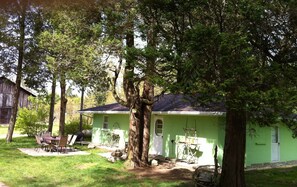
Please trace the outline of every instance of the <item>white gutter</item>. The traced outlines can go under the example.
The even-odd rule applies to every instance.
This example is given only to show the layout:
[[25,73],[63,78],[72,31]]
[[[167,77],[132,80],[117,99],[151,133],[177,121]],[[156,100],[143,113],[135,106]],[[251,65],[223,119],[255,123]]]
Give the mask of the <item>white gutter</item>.
[[[157,115],[191,115],[208,116],[221,116],[225,115],[225,112],[212,111],[208,112],[200,111],[152,111],[152,114]],[[94,114],[128,114],[131,112],[127,111],[79,111],[79,113]]]
[[131,112],[127,111],[77,111],[82,114],[84,113],[89,114],[128,114]]
[[156,111],[153,111],[152,114],[159,115],[157,114],[162,115],[192,115],[209,116],[220,116],[225,115],[225,112],[211,111],[207,112],[201,111],[158,111],[160,112]]

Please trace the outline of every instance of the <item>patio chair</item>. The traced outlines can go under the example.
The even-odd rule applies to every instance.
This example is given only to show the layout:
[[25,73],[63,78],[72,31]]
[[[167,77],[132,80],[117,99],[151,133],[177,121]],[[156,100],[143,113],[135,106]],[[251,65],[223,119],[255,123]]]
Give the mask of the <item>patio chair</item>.
[[73,150],[73,146],[77,138],[77,135],[73,135],[70,142],[68,143],[68,147],[69,146],[71,150]]
[[42,140],[45,140],[43,141],[49,144],[51,143],[49,141],[47,142],[47,137],[51,137],[51,133],[50,132],[46,132],[44,133],[40,136]]
[[54,145],[57,151],[59,152],[59,148],[61,153],[64,148],[64,153],[66,153],[67,149],[67,136],[61,136],[58,144],[56,145]]
[[36,142],[38,145],[39,146],[35,148],[36,152],[38,149],[43,149],[48,150],[49,148],[49,144],[45,143],[47,142],[42,142],[41,139],[41,137],[37,135],[35,135]]
[[70,143],[73,136],[73,134],[68,134],[67,139],[67,144],[69,144]]

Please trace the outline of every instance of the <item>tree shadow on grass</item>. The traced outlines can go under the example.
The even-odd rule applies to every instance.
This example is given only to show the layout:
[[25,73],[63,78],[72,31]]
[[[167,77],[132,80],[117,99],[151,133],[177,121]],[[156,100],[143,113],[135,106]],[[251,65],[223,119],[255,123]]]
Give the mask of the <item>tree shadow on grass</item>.
[[93,173],[100,173],[100,176],[97,175],[93,175],[94,180],[96,180],[100,177],[102,186],[172,186],[179,187],[177,186],[186,187],[194,186],[194,185],[191,179],[191,173],[190,177],[185,175],[189,175],[189,171],[186,169],[176,169],[159,172],[157,170],[150,168],[141,169],[141,173],[138,169],[132,172],[129,170],[123,170],[121,171],[109,168],[105,170],[99,169]]

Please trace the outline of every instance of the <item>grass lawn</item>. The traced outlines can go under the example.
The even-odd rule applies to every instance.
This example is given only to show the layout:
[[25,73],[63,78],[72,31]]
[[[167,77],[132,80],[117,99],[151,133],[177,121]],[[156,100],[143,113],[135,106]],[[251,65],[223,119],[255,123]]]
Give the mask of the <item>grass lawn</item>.
[[[8,125],[6,126],[2,125],[4,126],[0,126],[0,135],[6,135],[8,130]],[[20,131],[16,130],[15,128],[14,130],[14,134],[20,134]]]
[[[88,151],[92,154],[88,155],[80,156],[52,157],[35,157],[29,156],[17,150],[17,148],[24,148],[35,147],[35,138],[19,137],[18,138],[14,138],[12,143],[7,144],[5,139],[0,139],[0,182],[3,182],[11,187],[20,186],[72,186],[123,186],[135,187],[142,186],[189,186],[189,183],[185,183],[181,181],[169,181],[144,178],[138,178],[133,174],[124,170],[123,162],[118,162],[113,164],[109,162],[104,158],[98,156],[99,149],[88,150],[86,147],[78,146],[80,149]],[[288,187],[297,186],[297,167],[292,167],[292,168],[257,170],[246,172],[246,179],[247,187]]]
[[7,134],[8,126],[0,126],[0,135],[2,135]]
[[[12,143],[7,144],[4,139],[0,139],[0,181],[11,187],[17,186],[19,187],[24,186],[28,187],[33,186],[99,186],[136,186],[188,186],[181,181],[162,181],[143,178],[139,179],[133,174],[125,170],[122,162],[111,163],[97,154],[101,151],[98,149],[86,150],[92,153],[90,155],[78,156],[52,157],[35,157],[29,156],[16,149],[21,148],[35,147],[35,138],[19,137],[18,138],[14,138]],[[81,145],[80,148],[84,149]]]
[[297,167],[293,167],[289,168],[279,168],[263,170],[251,171],[246,172],[245,178],[246,176],[247,187],[293,187],[297,186]]

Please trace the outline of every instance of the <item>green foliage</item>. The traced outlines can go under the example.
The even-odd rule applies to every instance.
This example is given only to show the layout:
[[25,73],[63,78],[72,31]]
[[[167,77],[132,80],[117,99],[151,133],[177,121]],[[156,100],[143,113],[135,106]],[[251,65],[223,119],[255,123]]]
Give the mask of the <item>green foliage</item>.
[[[72,119],[71,121],[66,123],[65,126],[65,134],[77,134],[75,133],[79,132],[79,126],[80,122],[79,119]],[[88,123],[86,120],[83,120],[83,124],[82,129],[84,130],[88,130],[92,129],[92,126],[89,124]]]
[[33,97],[29,99],[31,103],[31,107],[29,108],[20,108],[18,112],[18,115],[16,123],[16,129],[20,130],[22,134],[26,134],[29,136],[33,136],[39,132],[47,129],[47,124],[46,122],[48,118],[49,108],[48,104],[47,104],[43,98],[33,98]]

